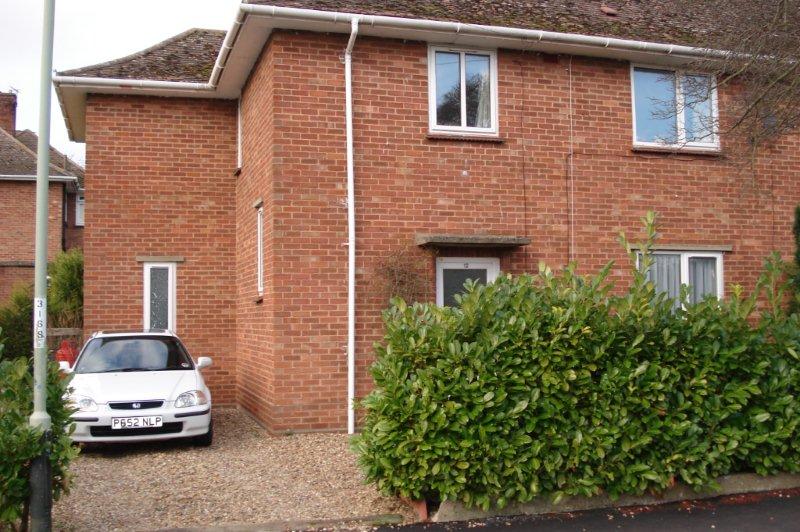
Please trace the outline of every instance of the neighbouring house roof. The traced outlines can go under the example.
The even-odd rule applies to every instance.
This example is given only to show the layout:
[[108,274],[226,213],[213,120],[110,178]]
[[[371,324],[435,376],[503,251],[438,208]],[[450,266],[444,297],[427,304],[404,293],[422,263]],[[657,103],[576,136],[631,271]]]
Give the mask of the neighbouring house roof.
[[186,31],[144,50],[122,58],[90,66],[59,72],[59,75],[69,76],[126,79],[140,79],[185,82],[207,82],[225,36],[225,31],[194,28]]
[[[37,173],[37,161],[36,152],[32,150],[18,138],[0,127],[0,178],[7,179],[33,180]],[[62,181],[75,183],[79,180],[78,176],[55,164],[51,164],[49,175],[52,180]],[[77,166],[74,162],[70,161],[71,164]],[[31,135],[36,136],[31,132],[27,132]]]
[[[69,175],[77,177],[78,187],[83,188],[83,182],[85,173],[83,167],[55,148],[50,146],[50,161],[51,165],[64,175]],[[23,144],[32,152],[35,154],[38,147],[38,137],[32,130],[17,130],[14,137]]]

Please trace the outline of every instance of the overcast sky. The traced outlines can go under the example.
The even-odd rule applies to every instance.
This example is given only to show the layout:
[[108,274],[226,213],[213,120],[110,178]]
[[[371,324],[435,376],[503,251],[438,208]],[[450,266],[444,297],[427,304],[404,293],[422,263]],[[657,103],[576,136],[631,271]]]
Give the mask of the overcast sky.
[[[227,30],[232,23],[240,0],[56,0],[56,7],[53,67],[56,71],[89,65],[117,58],[140,50],[192,27],[210,28]],[[0,0],[0,91],[18,90],[17,129],[38,130],[39,72],[41,41],[43,0]],[[83,164],[84,158],[84,144],[69,142],[62,114],[53,90],[52,99],[51,144]]]

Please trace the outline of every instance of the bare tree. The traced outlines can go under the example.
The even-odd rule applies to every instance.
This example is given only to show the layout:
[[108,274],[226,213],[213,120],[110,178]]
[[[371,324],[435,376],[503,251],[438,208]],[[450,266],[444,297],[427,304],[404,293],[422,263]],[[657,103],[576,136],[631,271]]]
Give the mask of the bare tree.
[[[713,126],[723,134],[736,132],[737,136],[749,144],[753,152],[784,134],[796,130],[800,123],[800,0],[677,0],[680,9],[687,13],[698,13],[708,22],[706,31],[693,32],[696,46],[729,52],[724,55],[697,60],[689,68],[712,74],[719,88],[729,87],[725,94],[732,98],[727,102],[725,111],[730,120]],[[698,83],[695,88],[687,87],[686,105],[702,100],[708,89],[703,83]]]

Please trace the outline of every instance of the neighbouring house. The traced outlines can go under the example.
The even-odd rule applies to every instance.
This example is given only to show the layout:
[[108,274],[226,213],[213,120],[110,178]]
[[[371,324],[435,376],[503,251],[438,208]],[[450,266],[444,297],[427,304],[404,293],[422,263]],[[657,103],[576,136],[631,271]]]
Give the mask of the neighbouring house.
[[[628,260],[616,239],[619,231],[640,236],[642,215],[650,209],[659,212],[661,237],[652,278],[659,288],[674,294],[685,283],[694,297],[725,296],[736,283],[752,288],[769,251],[791,254],[792,209],[800,200],[800,142],[788,135],[761,154],[745,177],[736,162],[737,145],[708,126],[727,119],[733,94],[704,79],[709,92],[689,109],[656,113],[657,101],[675,101],[691,75],[681,68],[700,52],[691,46],[691,33],[717,24],[713,14],[678,12],[665,0],[618,2],[616,13],[593,1],[383,1],[267,0],[243,3],[229,32],[193,29],[131,56],[58,74],[54,83],[72,138],[87,145],[85,264],[85,325],[86,329],[174,328],[195,354],[215,357],[207,378],[218,403],[239,404],[273,431],[353,430],[355,420],[349,402],[371,390],[372,344],[382,336],[381,312],[389,298],[374,279],[387,258],[404,253],[426,287],[424,299],[447,305],[468,277],[490,282],[498,273],[536,271],[541,260],[556,268],[577,260],[583,271],[594,271],[610,260]],[[612,278],[624,281],[626,267],[619,265]]]
[[[16,130],[16,116],[17,94],[0,92],[0,229],[0,306],[6,301],[15,286],[22,283],[33,283],[34,271],[34,247],[37,159],[36,155],[38,136],[30,130]],[[84,171],[82,167],[51,146],[50,151],[49,196],[48,258],[52,259],[58,252],[83,246],[83,182]]]

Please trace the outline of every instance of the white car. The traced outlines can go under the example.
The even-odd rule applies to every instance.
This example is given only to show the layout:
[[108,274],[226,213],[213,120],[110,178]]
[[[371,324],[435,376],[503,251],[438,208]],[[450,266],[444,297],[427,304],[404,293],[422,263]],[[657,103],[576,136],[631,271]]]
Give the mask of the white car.
[[177,336],[169,331],[155,331],[118,333],[102,332],[94,334],[82,349],[72,368],[65,362],[61,362],[61,369],[72,374],[69,399],[78,410],[72,417],[76,426],[71,438],[77,442],[111,442],[157,440],[177,438],[193,438],[198,445],[210,446],[213,438],[213,426],[211,416],[211,396],[200,371],[213,363],[209,357],[200,357],[195,363]]

